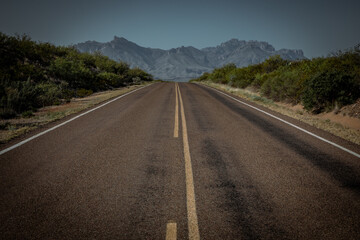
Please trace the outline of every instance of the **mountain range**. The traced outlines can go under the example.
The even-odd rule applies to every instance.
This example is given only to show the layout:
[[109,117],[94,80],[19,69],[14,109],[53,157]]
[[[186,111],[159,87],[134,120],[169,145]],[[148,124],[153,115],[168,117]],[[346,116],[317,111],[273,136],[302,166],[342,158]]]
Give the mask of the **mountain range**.
[[87,41],[73,46],[81,52],[88,52],[90,53],[99,52],[113,60],[126,62],[132,67],[138,67],[153,75],[157,79],[179,81],[186,81],[192,78],[198,77],[205,72],[211,72],[214,68],[221,67],[226,64],[233,63],[240,67],[244,67],[253,64],[259,63],[274,55],[280,55],[283,59],[292,60],[304,59],[305,57],[302,50],[294,50],[284,49],[276,50],[273,46],[266,42],[260,41],[248,41],[232,39],[215,47],[210,47],[199,49],[192,47],[182,47],[166,50],[142,47],[124,38],[115,36],[112,41],[104,43],[93,41]]

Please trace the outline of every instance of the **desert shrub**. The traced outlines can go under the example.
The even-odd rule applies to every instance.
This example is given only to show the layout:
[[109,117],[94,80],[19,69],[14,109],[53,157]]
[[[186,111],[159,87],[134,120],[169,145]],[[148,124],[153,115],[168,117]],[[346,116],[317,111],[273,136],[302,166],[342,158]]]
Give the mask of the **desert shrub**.
[[24,112],[20,115],[24,118],[29,118],[33,116],[34,116],[33,111],[29,110],[28,110]]
[[214,69],[214,70],[210,76],[209,78],[214,82],[222,83],[225,84],[231,81],[229,74],[231,74],[232,71],[236,69],[236,65],[232,63],[228,64],[223,66],[224,67]]
[[279,67],[284,66],[288,64],[288,61],[281,58],[280,55],[274,55],[265,60],[263,63],[259,64],[260,65],[262,69],[261,69],[263,73],[269,73],[274,71],[278,69]]
[[282,100],[284,88],[283,81],[284,83],[284,79],[278,76],[276,76],[274,77],[269,79],[262,85],[261,89],[261,93],[267,97],[268,97],[276,101],[278,101]]
[[88,96],[94,93],[93,92],[92,90],[84,89],[78,89],[76,92],[76,96],[81,98],[84,97]]
[[33,41],[26,35],[20,36],[10,36],[0,33],[0,118],[6,118],[13,117],[17,114],[40,107],[53,104],[60,104],[63,100],[68,101],[75,96],[86,96],[93,92],[133,84],[139,81],[149,81],[153,80],[152,76],[140,69],[130,69],[126,63],[114,61],[98,53],[94,54],[84,53],[80,53],[75,49],[71,47],[58,47],[48,43],[37,43]]
[[53,61],[49,69],[53,75],[57,78],[61,80],[67,81],[69,83],[69,87],[74,89],[81,88],[95,88],[93,82],[94,76],[90,69],[86,67],[86,65],[81,60],[64,57],[60,57]]
[[330,110],[336,106],[340,107],[344,105],[352,103],[360,97],[360,44],[353,49],[346,52],[340,52],[335,55],[324,58],[305,59],[300,61],[287,61],[282,59],[278,56],[271,57],[262,63],[242,68],[219,68],[194,80],[201,81],[208,80],[219,83],[225,83],[238,88],[244,88],[250,85],[259,91],[263,95],[276,101],[284,101],[294,103],[302,102],[305,108],[310,111],[319,112]]
[[255,78],[256,73],[254,72],[256,71],[252,71],[252,68],[236,68],[238,69],[233,69],[231,72],[231,77],[230,81],[234,84],[231,84],[235,87],[241,88],[245,88],[252,83],[252,82]]
[[285,71],[280,68],[280,69],[272,73],[268,74],[264,74],[264,77],[260,77],[263,82],[261,88],[261,93],[266,96],[276,101],[284,101],[293,103],[297,103],[301,101],[301,96],[303,89],[303,85],[301,84],[301,80],[298,75],[297,71],[291,71],[287,70]]
[[210,74],[211,73],[206,72],[205,73],[201,75],[198,79],[193,79],[189,82],[196,81],[204,81],[209,80]]
[[344,105],[352,103],[357,100],[360,96],[360,86],[359,82],[355,81],[354,76],[346,72],[342,72],[332,70],[319,73],[313,77],[305,83],[306,87],[302,98],[304,107],[308,110],[312,110],[315,112],[320,112],[324,110],[331,110],[337,105],[340,107]]
[[295,104],[299,103],[301,101],[301,97],[303,93],[303,88],[302,80],[299,76],[299,73],[296,71],[284,71],[282,75],[280,76],[284,78],[283,87],[283,93],[280,93],[281,97],[281,99]]
[[99,84],[103,85],[105,88],[105,86],[120,87],[125,85],[125,80],[123,76],[114,73],[106,72],[102,72],[97,75],[97,76],[99,80]]
[[46,83],[42,83],[37,85],[37,87],[39,91],[38,101],[40,106],[57,105],[60,103],[62,98],[66,98],[67,97],[63,88],[65,89],[67,84],[66,83],[58,84],[48,82]]
[[266,74],[257,73],[255,76],[255,77],[251,85],[255,88],[257,89],[261,88],[261,87],[264,83],[269,77],[269,74],[265,73]]
[[28,80],[24,82],[18,82],[12,83],[7,89],[7,93],[6,91],[7,98],[4,104],[5,105],[4,107],[10,108],[15,110],[17,112],[22,112],[24,111],[33,109],[34,107],[38,107],[38,105],[37,98],[39,94],[39,90],[37,88],[35,83],[29,79],[30,80]]
[[132,68],[134,69],[129,69],[126,74],[125,78],[124,78],[126,82],[131,84],[132,83],[138,83],[142,81],[148,81],[152,80],[152,75],[149,74],[139,68]]
[[37,105],[37,97],[39,93],[37,89],[35,84],[30,80],[23,82],[15,82],[1,81],[2,95],[1,99],[0,108],[2,112],[1,114],[2,118],[8,118],[15,115],[20,112],[33,109],[33,107]]
[[113,73],[117,72],[116,71],[116,62],[115,62],[111,60],[107,57],[100,54],[101,53],[96,53],[95,58],[95,64],[97,68],[101,71]]

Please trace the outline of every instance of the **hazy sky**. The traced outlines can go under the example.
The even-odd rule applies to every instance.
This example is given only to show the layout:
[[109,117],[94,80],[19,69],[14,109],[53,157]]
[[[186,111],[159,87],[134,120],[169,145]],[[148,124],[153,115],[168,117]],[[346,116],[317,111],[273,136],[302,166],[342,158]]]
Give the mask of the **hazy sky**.
[[214,46],[231,39],[267,41],[277,49],[283,48],[302,49],[307,57],[325,56],[332,51],[353,47],[360,42],[360,0],[302,0],[298,1],[284,0],[221,0],[217,1],[213,0],[202,1],[198,0],[166,0],[161,1],[153,0],[103,0],[99,1],[91,0],[0,0],[0,31],[7,34],[22,33],[29,34],[34,40],[53,43],[57,45],[67,45],[90,40],[105,42],[112,40],[114,35],[125,38],[138,44],[147,47],[167,49],[183,46],[193,46],[199,48]]

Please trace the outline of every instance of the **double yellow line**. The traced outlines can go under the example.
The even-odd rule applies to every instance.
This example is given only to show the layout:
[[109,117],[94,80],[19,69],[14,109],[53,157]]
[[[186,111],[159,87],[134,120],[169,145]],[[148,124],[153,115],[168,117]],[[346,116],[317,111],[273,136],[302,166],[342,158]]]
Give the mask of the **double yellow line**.
[[175,107],[175,116],[174,133],[174,138],[177,138],[178,137],[179,127],[179,114],[178,93],[179,90],[178,83],[175,83],[175,92],[176,98],[175,102],[176,100]]
[[180,89],[178,83],[175,83],[175,96],[176,94],[175,112],[174,137],[177,138],[179,130],[179,101],[180,103],[181,118],[182,130],[183,141],[184,153],[185,166],[186,186],[187,210],[188,225],[189,239],[192,240],[199,240],[200,238],[196,208],[195,195],[193,175],[191,159],[189,145],[187,129],[186,120],[184,110],[183,102]]

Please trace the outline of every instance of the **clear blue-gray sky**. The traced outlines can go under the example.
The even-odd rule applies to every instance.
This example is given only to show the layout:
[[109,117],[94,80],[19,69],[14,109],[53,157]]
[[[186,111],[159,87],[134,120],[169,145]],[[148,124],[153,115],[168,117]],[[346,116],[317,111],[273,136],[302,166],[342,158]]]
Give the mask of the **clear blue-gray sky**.
[[145,47],[168,49],[183,46],[193,46],[199,48],[214,46],[231,39],[267,41],[277,49],[283,48],[302,49],[307,57],[325,56],[334,51],[352,47],[360,43],[360,0],[301,0],[297,1],[285,0],[190,0],[97,0],[4,0],[0,0],[0,31],[9,35],[27,33],[33,40],[53,43],[57,45],[68,45],[89,40],[104,42],[112,40],[115,35],[127,39]]

